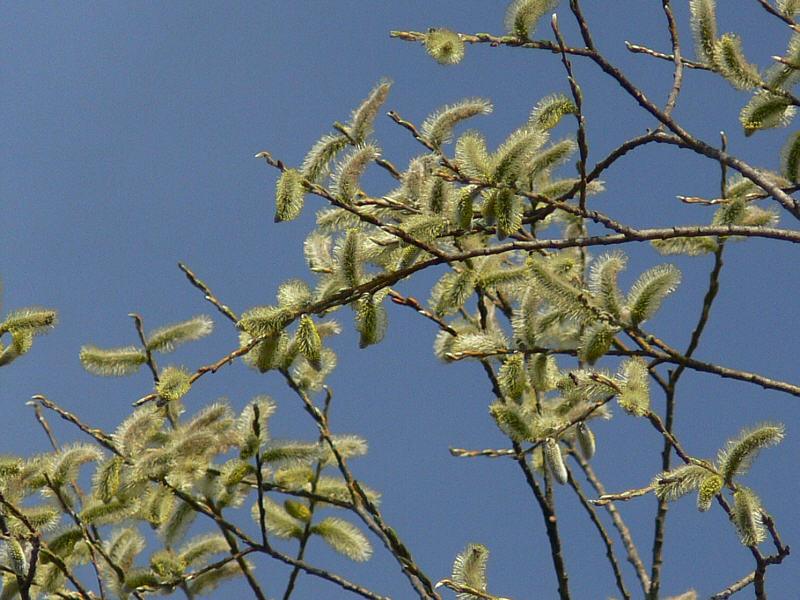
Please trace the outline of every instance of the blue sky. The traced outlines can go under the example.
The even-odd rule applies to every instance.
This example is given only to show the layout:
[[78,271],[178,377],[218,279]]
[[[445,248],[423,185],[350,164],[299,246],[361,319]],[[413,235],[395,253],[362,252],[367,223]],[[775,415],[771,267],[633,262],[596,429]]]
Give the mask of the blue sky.
[[[100,427],[113,428],[152,386],[146,371],[126,379],[99,379],[84,372],[77,359],[80,345],[120,346],[137,341],[128,312],[139,311],[150,328],[201,313],[212,314],[218,326],[212,336],[169,357],[194,369],[236,347],[236,332],[204,302],[175,266],[184,260],[236,311],[272,302],[277,285],[291,277],[309,278],[300,245],[313,224],[313,209],[290,224],[272,224],[275,173],[252,156],[263,149],[294,165],[335,120],[343,120],[382,76],[395,81],[387,107],[418,123],[440,105],[473,95],[491,98],[496,112],[473,123],[495,145],[524,120],[540,97],[568,89],[558,57],[535,51],[470,46],[463,64],[444,68],[428,58],[419,46],[389,39],[388,30],[444,26],[463,31],[502,32],[505,3],[409,0],[399,3],[342,0],[334,2],[191,3],[4,3],[0,11],[2,143],[0,258],[5,310],[36,304],[59,309],[60,326],[0,376],[5,425],[0,453],[29,454],[47,449],[26,400],[41,392]],[[506,443],[487,414],[492,392],[475,364],[440,365],[431,353],[434,329],[406,308],[390,307],[390,331],[382,345],[359,351],[348,311],[338,316],[346,331],[333,342],[340,364],[329,382],[334,390],[332,428],[366,436],[371,453],[353,464],[359,478],[384,493],[383,510],[433,579],[448,575],[454,555],[473,540],[490,546],[490,590],[512,598],[554,597],[555,584],[540,515],[516,467],[508,461],[451,459],[447,447],[503,447]],[[729,246],[719,297],[697,357],[795,382],[800,338],[795,302],[800,292],[796,257],[787,243],[758,240]],[[679,386],[677,432],[691,454],[709,457],[742,427],[763,421],[785,421],[789,434],[782,447],[763,453],[746,482],[759,492],[790,545],[800,539],[797,515],[798,399],[705,375],[686,373]],[[708,222],[706,208],[681,205],[675,195],[714,196],[719,186],[719,166],[686,151],[662,147],[641,149],[606,173],[607,192],[593,200],[594,207],[637,226]],[[673,505],[666,544],[665,593],[680,593],[692,586],[707,596],[753,569],[752,559],[718,509],[700,515],[688,498]],[[629,1],[585,4],[599,47],[653,98],[662,103],[671,82],[670,65],[625,51],[624,39],[666,50],[668,39],[658,4]],[[689,72],[676,116],[693,133],[712,143],[726,130],[732,152],[759,166],[775,169],[786,130],[743,137],[736,116],[747,97],[711,74]],[[597,469],[610,491],[642,486],[659,470],[661,441],[649,425],[620,413],[598,427]],[[584,92],[591,162],[654,123],[587,61],[573,60]],[[270,393],[280,404],[272,426],[277,437],[315,438],[314,426],[276,375],[260,376],[238,364],[202,381],[186,399],[190,411],[223,395],[240,408],[255,394]],[[598,539],[568,489],[558,489],[557,499],[575,599],[605,598],[616,591]],[[678,348],[686,346],[712,262],[706,258],[672,260],[684,271],[684,282],[648,327]],[[743,3],[720,3],[720,31],[741,31],[749,58],[762,65],[784,50],[788,34],[752,2]],[[347,564],[316,543],[309,558],[393,598],[411,597],[398,568],[381,548],[367,565]],[[386,117],[379,117],[375,134],[386,156],[400,166],[421,149]],[[649,556],[655,501],[649,497],[621,506],[644,556]],[[769,570],[769,588],[776,598],[786,598],[799,584],[791,564]],[[622,285],[664,258],[644,245],[629,247],[631,261]],[[269,595],[281,595],[287,571],[266,562],[257,567]],[[302,576],[296,598],[339,598],[340,591]],[[435,271],[398,288],[423,300],[441,271]],[[378,171],[364,179],[369,192],[390,190],[391,181]],[[686,51],[692,54],[685,3],[675,3]],[[567,12],[560,8],[562,29],[568,42],[579,43]],[[53,421],[59,440],[79,439],[75,431]],[[635,588],[633,572],[624,565],[630,589]],[[564,124],[556,135],[573,134]]]

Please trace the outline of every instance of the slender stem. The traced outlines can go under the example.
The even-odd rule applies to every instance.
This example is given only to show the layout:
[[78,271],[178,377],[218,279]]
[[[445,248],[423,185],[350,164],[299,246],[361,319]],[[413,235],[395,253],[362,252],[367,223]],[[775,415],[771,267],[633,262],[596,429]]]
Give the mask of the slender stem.
[[577,495],[582,506],[586,511],[591,521],[597,530],[606,548],[606,556],[611,566],[615,579],[616,585],[624,599],[630,600],[631,596],[626,587],[619,563],[616,557],[613,547],[613,543],[603,524],[600,520],[596,512],[594,507],[588,500],[579,483],[574,477],[570,469],[568,469],[568,482]]
[[[302,561],[304,557],[306,548],[312,532],[312,522],[317,503],[315,499],[310,499],[308,504],[309,514],[304,529],[300,538],[298,551],[296,557],[297,561]],[[299,567],[295,566],[291,571],[283,597],[283,600],[289,600],[294,590],[296,581],[300,573]],[[319,459],[316,464],[313,476],[310,483],[311,488],[310,492],[315,494],[323,466],[323,460]],[[332,398],[330,390],[326,387],[326,396],[322,414],[327,422],[329,416],[330,403]],[[324,440],[320,434],[318,443],[322,444]]]
[[[246,561],[244,557],[240,552],[238,543],[229,529],[220,525],[218,520],[219,528],[227,543],[230,549],[231,555],[236,557],[235,559],[246,580],[257,600],[267,600],[267,598],[253,574],[249,564]],[[220,510],[207,500],[208,505],[215,514],[222,520],[222,516]]]
[[422,599],[441,600],[432,583],[413,558],[409,550],[398,536],[395,530],[386,524],[380,511],[368,497],[348,466],[346,460],[337,447],[333,439],[324,414],[313,403],[306,392],[300,387],[287,370],[282,369],[281,373],[289,386],[300,398],[306,411],[316,422],[322,436],[332,453],[350,492],[354,510],[364,523],[383,543],[398,563],[413,588]]
[[[640,556],[629,529],[613,502],[608,502],[603,505],[611,517],[615,528],[618,532],[624,548],[625,548],[628,562],[632,565],[640,582],[643,593],[646,593],[650,586],[649,576]],[[605,488],[589,463],[577,453],[571,453],[580,467],[593,489],[602,497],[606,494]]]

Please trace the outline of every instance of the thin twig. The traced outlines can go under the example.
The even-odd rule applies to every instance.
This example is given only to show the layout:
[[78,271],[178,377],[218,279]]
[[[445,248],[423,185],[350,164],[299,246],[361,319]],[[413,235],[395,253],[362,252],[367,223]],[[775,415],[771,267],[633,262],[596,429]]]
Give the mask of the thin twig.
[[184,273],[191,284],[202,292],[206,300],[216,307],[219,312],[234,323],[239,322],[236,314],[226,305],[219,301],[207,285],[195,275],[195,274],[186,264],[179,262],[177,267]]
[[579,500],[599,534],[606,548],[606,556],[611,566],[615,579],[616,585],[624,599],[630,600],[631,596],[626,587],[619,563],[614,552],[613,543],[603,524],[600,520],[594,508],[587,498],[579,483],[574,477],[571,470],[567,468],[568,482],[577,495]]
[[[623,545],[626,551],[626,558],[633,567],[640,582],[643,593],[646,593],[650,586],[649,576],[640,556],[629,529],[613,502],[603,503],[611,518],[615,528],[618,532]],[[589,463],[577,453],[571,454],[581,468],[587,480],[598,495],[604,496],[607,491]]]

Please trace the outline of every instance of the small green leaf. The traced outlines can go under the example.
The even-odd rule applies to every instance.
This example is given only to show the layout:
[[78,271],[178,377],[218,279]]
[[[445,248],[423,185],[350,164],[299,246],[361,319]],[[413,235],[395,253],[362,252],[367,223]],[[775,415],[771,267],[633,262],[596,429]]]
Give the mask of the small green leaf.
[[[284,507],[277,503],[267,496],[263,496],[263,506],[266,516],[266,527],[268,532],[282,539],[300,538],[303,533],[304,527],[303,523],[289,514]],[[260,511],[258,505],[258,501],[252,507],[251,514],[254,520],[260,524]]]
[[309,522],[312,514],[307,504],[298,501],[290,500],[286,500],[284,503],[284,507],[287,513],[296,519],[305,522]]

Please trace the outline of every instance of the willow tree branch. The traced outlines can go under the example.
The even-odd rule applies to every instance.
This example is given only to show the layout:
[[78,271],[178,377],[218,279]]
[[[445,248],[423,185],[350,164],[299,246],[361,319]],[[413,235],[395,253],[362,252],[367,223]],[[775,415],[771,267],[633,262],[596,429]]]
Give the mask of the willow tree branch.
[[362,521],[382,542],[398,563],[412,587],[422,599],[442,600],[431,581],[418,565],[408,549],[394,530],[386,524],[381,513],[377,507],[369,498],[350,469],[346,460],[337,447],[334,441],[324,414],[313,403],[306,392],[297,383],[287,370],[281,369],[281,373],[289,386],[301,400],[306,411],[316,423],[322,437],[330,449],[350,492],[354,511]]
[[[300,538],[298,551],[296,555],[296,560],[302,561],[304,557],[307,545],[312,533],[312,521],[317,504],[315,500],[311,499],[308,504],[309,514]],[[283,600],[289,600],[294,590],[296,581],[300,573],[299,567],[295,566],[291,572],[283,596]],[[323,466],[323,460],[319,458],[315,467],[313,475],[310,482],[310,492],[315,494]],[[332,396],[330,390],[326,387],[326,396],[322,414],[327,422],[329,415],[330,403]],[[322,444],[325,440],[320,433],[318,443]]]
[[612,541],[609,535],[591,503],[589,502],[578,481],[575,479],[571,470],[567,468],[568,478],[568,482],[576,494],[582,506],[586,511],[601,538],[606,549],[606,556],[609,562],[613,572],[616,585],[624,599],[630,600],[631,596],[626,587],[619,563],[615,554]]
[[218,311],[228,319],[234,323],[238,322],[238,318],[234,312],[226,305],[221,302],[204,282],[198,278],[195,274],[186,264],[179,262],[177,267],[184,273],[191,284],[202,292],[206,300],[216,307]]

